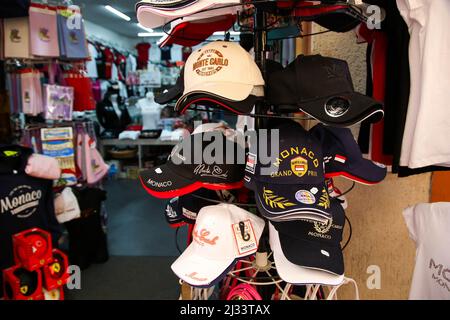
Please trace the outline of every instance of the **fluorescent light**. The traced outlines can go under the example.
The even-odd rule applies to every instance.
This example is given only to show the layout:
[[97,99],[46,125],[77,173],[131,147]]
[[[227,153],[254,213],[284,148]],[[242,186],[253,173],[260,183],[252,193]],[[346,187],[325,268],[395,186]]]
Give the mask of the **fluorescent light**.
[[137,23],[137,26],[142,29],[148,32],[153,32],[153,29],[144,27],[144,26],[139,23]]
[[127,21],[130,21],[131,19],[131,18],[120,11],[116,9],[109,5],[105,5],[104,7],[109,11],[114,14]]
[[165,33],[161,32],[140,32],[142,33],[138,33],[138,37],[160,37],[165,35]]

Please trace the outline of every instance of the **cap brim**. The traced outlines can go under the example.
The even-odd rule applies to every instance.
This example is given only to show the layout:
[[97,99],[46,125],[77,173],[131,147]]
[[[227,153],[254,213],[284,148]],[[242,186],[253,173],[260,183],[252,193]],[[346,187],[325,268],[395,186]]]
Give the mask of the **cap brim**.
[[232,82],[206,82],[194,87],[186,88],[183,95],[180,99],[181,101],[187,96],[195,92],[204,92],[216,95],[225,99],[228,99],[236,101],[241,101],[246,99],[252,92],[255,86],[252,84],[247,84]]
[[[325,184],[319,185],[304,185],[270,184],[272,185],[262,184],[255,180],[253,184],[249,184],[246,180],[247,185],[252,185],[255,193],[256,203],[259,210],[263,216],[272,221],[288,221],[292,220],[305,219],[314,221],[325,222],[331,218],[330,202],[328,199],[328,207],[320,203],[321,191],[327,190]],[[303,203],[296,199],[296,192],[302,191],[309,191],[315,188],[319,191],[315,195],[313,194],[314,199],[311,198],[303,200]]]
[[[139,176],[143,188],[151,195],[157,198],[166,199],[175,198],[173,197],[182,196],[191,193],[201,188],[205,188],[211,190],[229,190],[242,188],[243,184],[243,181],[223,184],[207,183],[197,181],[193,181],[173,173],[173,170],[168,170],[164,166],[160,166],[161,170],[165,170],[163,174],[157,174],[154,169],[141,172]],[[163,182],[171,181],[170,186]],[[153,182],[148,181],[150,178]]]
[[[371,124],[379,121],[384,117],[383,105],[379,102],[369,97],[356,92],[352,93],[342,94],[351,102],[350,107],[347,112],[346,112],[340,116],[330,116],[325,110],[325,106],[328,100],[334,97],[328,97],[316,100],[315,101],[303,102],[298,103],[298,107],[307,114],[325,124],[333,126],[342,127],[351,126],[367,119]],[[283,110],[283,105],[279,107]]]
[[235,264],[235,259],[211,260],[213,259],[204,258],[196,254],[194,247],[191,244],[183,253],[171,266],[171,268],[178,277],[192,286],[208,287],[219,281],[222,276],[226,276],[227,271]]
[[[152,195],[159,198],[173,198],[182,194],[192,192],[202,187],[202,183],[193,181],[182,176],[176,174],[174,170],[162,164],[162,166],[149,170],[142,171],[139,176],[142,184],[146,191]],[[157,174],[156,170],[162,172]]]
[[213,107],[219,107],[226,111],[230,111],[237,114],[248,114],[252,111],[255,104],[258,99],[255,95],[250,95],[245,99],[241,101],[235,101],[217,96],[218,95],[211,94],[207,92],[198,91],[194,91],[184,96],[184,98],[180,98],[175,106],[175,110],[181,112],[179,113],[184,113],[191,105],[200,104]]
[[270,245],[273,252],[275,263],[279,277],[286,282],[297,285],[314,284],[318,284],[334,286],[341,284],[344,279],[344,275],[335,275],[330,273],[303,267],[291,263],[284,255],[281,245],[278,232],[271,223],[269,223]]
[[387,174],[387,167],[381,167],[374,163],[370,160],[366,159],[362,159],[358,165],[359,166],[349,167],[342,164],[342,165],[335,163],[333,165],[336,169],[332,172],[326,172],[325,175],[326,178],[332,178],[338,176],[342,176],[348,179],[362,184],[371,185],[376,184],[384,180]]
[[283,254],[293,264],[306,268],[314,269],[338,275],[344,275],[344,263],[342,250],[339,244],[335,246],[327,245],[319,241],[310,241],[291,236],[283,232],[283,225],[295,223],[297,222],[272,222],[273,226],[277,229]]
[[176,84],[176,85],[170,88],[165,92],[155,97],[155,102],[159,104],[166,104],[172,101],[174,101],[178,99],[182,96],[183,90],[181,86]]

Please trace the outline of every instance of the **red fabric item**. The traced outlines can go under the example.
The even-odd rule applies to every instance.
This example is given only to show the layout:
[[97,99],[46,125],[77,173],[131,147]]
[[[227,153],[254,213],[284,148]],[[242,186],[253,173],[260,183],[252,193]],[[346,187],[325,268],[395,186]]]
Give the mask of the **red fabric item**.
[[77,72],[65,72],[64,76],[67,86],[74,87],[74,103],[73,110],[78,111],[95,110],[96,106],[95,100],[93,96],[93,91],[91,79],[82,75]]
[[[361,24],[358,30],[359,37],[372,44],[372,50],[371,54],[372,68],[373,98],[384,103],[385,97],[386,64],[387,41],[387,37],[385,33],[381,31],[368,29],[366,24]],[[370,154],[371,160],[387,165],[392,165],[393,161],[393,156],[384,154],[383,151],[384,123],[384,119],[372,125]]]
[[115,63],[117,67],[118,71],[119,80],[121,81],[125,81],[125,70],[126,62],[127,58],[122,54],[121,53],[117,53],[115,57]]
[[170,32],[170,36],[161,43],[160,47],[172,44],[178,44],[184,46],[191,47],[200,44],[215,32],[228,30],[232,27],[236,20],[236,15],[225,15],[223,16],[215,17],[204,19],[181,23],[174,27]]
[[149,49],[151,48],[151,44],[147,43],[138,43],[140,44],[136,45],[136,48],[138,52],[137,63],[137,69],[146,69],[148,64],[149,56]]
[[103,52],[105,64],[105,78],[107,79],[111,79],[112,75],[112,63],[114,63],[115,58],[113,53],[111,49],[107,47],[104,48]]

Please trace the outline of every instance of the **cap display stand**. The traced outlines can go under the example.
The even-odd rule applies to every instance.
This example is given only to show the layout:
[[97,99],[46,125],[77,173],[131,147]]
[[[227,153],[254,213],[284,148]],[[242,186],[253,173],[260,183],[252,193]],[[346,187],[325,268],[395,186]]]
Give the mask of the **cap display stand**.
[[[230,283],[232,278],[239,283],[243,283],[255,286],[275,286],[279,296],[279,300],[291,300],[294,296],[289,293],[295,285],[285,282],[277,275],[275,263],[272,258],[272,254],[269,245],[267,224],[259,243],[258,250],[253,259],[240,259],[235,269],[228,273],[226,280]],[[237,12],[244,6],[253,6],[253,15],[248,17],[253,19],[252,28],[247,28],[239,19],[237,24],[241,31],[245,30],[254,33],[254,54],[255,62],[260,69],[263,76],[267,81],[266,59],[268,50],[268,31],[277,29],[276,25],[278,18],[269,23],[269,16],[277,16],[286,18],[282,11],[286,11],[276,6],[276,1],[270,0],[256,0],[238,4],[228,5],[205,10],[189,15],[190,16],[203,12],[216,10],[228,7],[238,7]],[[359,299],[358,287],[353,279],[344,277],[343,283],[336,286],[310,285],[305,285],[305,295],[299,299],[307,300],[326,299],[337,299],[337,291],[342,285],[353,284],[355,288],[355,298]],[[277,114],[268,114],[264,112],[270,108],[268,101],[260,99],[255,104],[254,114],[245,115],[255,118],[255,131],[267,128],[267,118],[274,118],[302,120],[312,120],[311,116],[293,116]],[[194,300],[208,300],[212,293],[211,289],[198,289],[190,287],[190,298]],[[367,18],[353,6],[354,18],[367,23]],[[290,24],[295,24],[299,26],[301,21],[312,21],[299,16],[288,19]],[[167,35],[171,23],[181,18],[176,18],[164,25],[162,29]],[[302,34],[301,27],[299,34],[294,37],[281,38],[276,40],[291,38],[311,36],[316,34]],[[256,207],[256,204],[238,203],[232,203],[238,206],[247,207]],[[325,297],[318,292],[323,292],[323,288],[329,288],[329,295]],[[188,231],[188,245],[191,241],[192,225]],[[354,183],[351,188],[339,195],[344,196],[353,189]],[[212,199],[207,199],[194,195],[194,196],[216,203],[220,202]],[[319,7],[315,5],[301,7],[304,9]],[[209,112],[224,112],[223,110],[219,111],[208,108]],[[230,37],[229,33],[224,35],[227,42]],[[185,295],[181,294],[179,299],[185,299]],[[199,40],[187,38],[183,40]],[[242,272],[248,276],[241,276]],[[332,31],[328,30],[317,34]],[[320,6],[326,6],[331,4],[324,4]],[[258,216],[263,217],[259,212]],[[183,284],[182,279],[179,284]],[[197,110],[195,107],[190,109]],[[344,247],[348,244],[349,239]]]

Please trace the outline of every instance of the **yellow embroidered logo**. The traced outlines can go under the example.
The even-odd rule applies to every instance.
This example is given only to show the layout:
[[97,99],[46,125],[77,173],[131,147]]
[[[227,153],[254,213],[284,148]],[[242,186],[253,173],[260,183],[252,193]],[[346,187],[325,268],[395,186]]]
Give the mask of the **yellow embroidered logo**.
[[273,191],[265,188],[263,190],[263,197],[265,201],[266,204],[272,208],[285,209],[288,207],[295,206],[295,204],[291,202],[287,199],[281,196],[276,195]]
[[200,76],[210,76],[215,74],[221,70],[229,64],[228,59],[224,58],[223,54],[219,51],[215,49],[208,49],[203,52],[198,58],[196,62],[193,65],[193,70]]
[[319,199],[319,203],[317,204],[325,209],[326,209],[330,208],[330,201],[327,190],[325,188],[323,189],[322,190],[322,194],[320,198]]
[[291,169],[293,173],[299,177],[303,177],[307,172],[308,168],[308,160],[300,156],[291,160]]
[[318,222],[314,222],[314,229],[318,232],[322,234],[328,233],[332,225],[332,219],[331,219],[324,223]]

